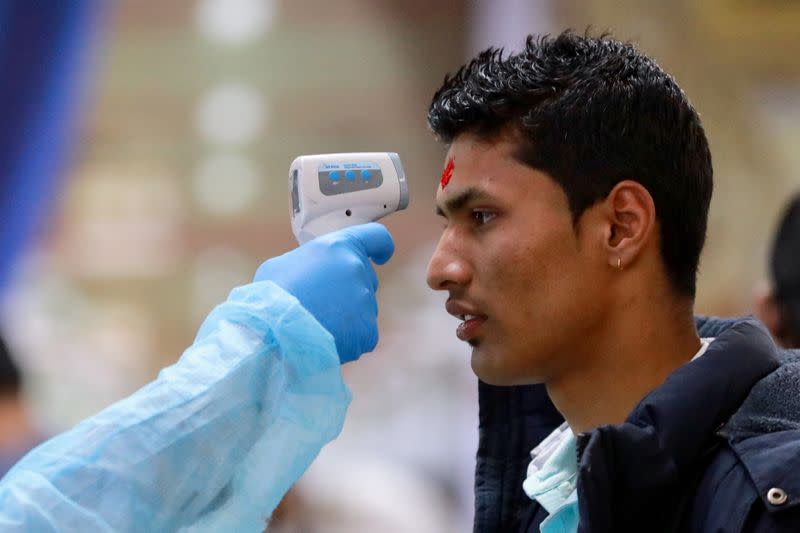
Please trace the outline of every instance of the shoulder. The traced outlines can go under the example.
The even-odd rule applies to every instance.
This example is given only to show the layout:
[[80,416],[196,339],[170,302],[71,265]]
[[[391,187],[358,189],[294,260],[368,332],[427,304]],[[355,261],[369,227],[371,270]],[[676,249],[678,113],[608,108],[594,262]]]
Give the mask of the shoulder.
[[690,531],[751,532],[765,532],[800,531],[800,430],[790,430],[758,435],[737,441],[729,441],[720,448],[706,469],[697,488],[689,516]]

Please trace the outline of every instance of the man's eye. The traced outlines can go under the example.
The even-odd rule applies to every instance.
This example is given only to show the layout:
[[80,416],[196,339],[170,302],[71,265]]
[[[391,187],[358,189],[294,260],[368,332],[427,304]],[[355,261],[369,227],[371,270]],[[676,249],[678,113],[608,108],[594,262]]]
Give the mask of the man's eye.
[[496,213],[491,211],[479,210],[474,210],[471,215],[474,221],[479,225],[484,225],[491,221],[492,219],[496,217]]

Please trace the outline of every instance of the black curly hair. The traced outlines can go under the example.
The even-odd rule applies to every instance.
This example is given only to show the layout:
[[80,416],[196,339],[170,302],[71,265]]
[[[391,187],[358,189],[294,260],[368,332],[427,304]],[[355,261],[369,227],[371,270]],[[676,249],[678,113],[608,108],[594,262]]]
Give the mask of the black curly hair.
[[596,38],[567,31],[555,36],[529,36],[523,51],[505,56],[502,49],[488,48],[447,78],[434,96],[428,112],[428,124],[440,141],[450,143],[465,132],[490,142],[509,132],[518,144],[515,156],[520,162],[549,174],[566,192],[574,221],[589,207],[605,197],[618,182],[628,179],[641,183],[652,195],[660,225],[661,253],[671,281],[677,292],[694,298],[699,257],[705,240],[708,210],[714,182],[710,151],[699,116],[673,78],[630,43],[619,42],[604,34]]

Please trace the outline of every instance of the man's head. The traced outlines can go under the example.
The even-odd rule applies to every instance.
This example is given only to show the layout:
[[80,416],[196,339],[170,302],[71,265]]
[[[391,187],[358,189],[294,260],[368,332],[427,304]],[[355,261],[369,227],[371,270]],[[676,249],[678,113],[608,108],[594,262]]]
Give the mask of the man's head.
[[711,157],[699,118],[674,80],[632,46],[605,37],[591,38],[568,32],[553,38],[529,38],[523,52],[503,57],[502,51],[488,49],[447,79],[433,98],[427,120],[438,138],[451,146],[446,160],[454,166],[452,181],[438,190],[437,203],[448,224],[429,267],[428,284],[450,292],[450,311],[459,315],[480,315],[460,328],[461,337],[473,344],[473,369],[486,381],[505,384],[545,380],[558,370],[560,351],[576,348],[576,337],[588,339],[604,328],[612,309],[626,302],[615,301],[619,268],[649,272],[648,282],[662,280],[670,298],[693,301],[696,273],[704,238],[712,185]]
[[800,193],[788,203],[780,220],[772,245],[769,261],[771,288],[759,297],[758,306],[758,313],[777,341],[787,348],[800,348]]

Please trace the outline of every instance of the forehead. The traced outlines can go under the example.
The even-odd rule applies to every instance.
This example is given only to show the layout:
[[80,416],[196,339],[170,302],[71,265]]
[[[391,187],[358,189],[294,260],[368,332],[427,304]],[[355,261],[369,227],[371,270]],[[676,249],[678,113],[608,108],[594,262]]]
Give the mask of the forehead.
[[471,136],[460,136],[451,144],[444,162],[445,168],[449,169],[452,163],[452,175],[448,181],[444,179],[438,186],[436,196],[437,204],[443,205],[448,199],[459,195],[468,189],[478,191],[499,199],[511,199],[529,195],[535,192],[538,187],[538,182],[543,178],[551,181],[546,175],[520,162],[512,155],[516,147],[512,140],[502,139],[492,142],[483,141]]

